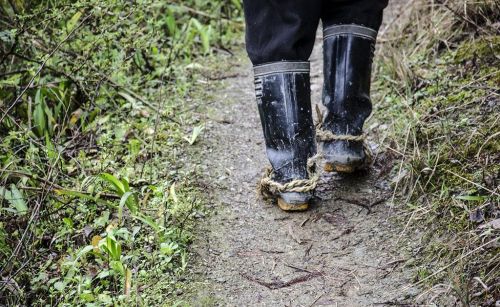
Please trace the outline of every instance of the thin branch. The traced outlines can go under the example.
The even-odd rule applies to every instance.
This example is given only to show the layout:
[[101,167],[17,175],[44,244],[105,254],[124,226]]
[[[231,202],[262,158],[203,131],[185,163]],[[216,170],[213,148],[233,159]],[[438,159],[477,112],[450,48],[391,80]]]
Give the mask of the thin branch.
[[291,286],[298,283],[304,282],[317,277],[322,276],[323,276],[323,273],[318,271],[314,271],[309,273],[292,279],[288,281],[283,281],[279,280],[274,282],[267,282],[255,277],[249,275],[244,273],[240,273],[240,275],[249,280],[265,287],[272,290]]

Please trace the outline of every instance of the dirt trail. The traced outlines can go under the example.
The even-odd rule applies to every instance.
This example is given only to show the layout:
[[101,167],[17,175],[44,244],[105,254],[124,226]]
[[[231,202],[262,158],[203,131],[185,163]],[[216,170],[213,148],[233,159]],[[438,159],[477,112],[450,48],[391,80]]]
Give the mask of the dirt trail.
[[[197,272],[204,281],[199,292],[191,299],[195,305],[204,305],[211,301],[219,305],[230,306],[355,306],[385,305],[391,302],[411,301],[416,290],[399,291],[403,286],[409,283],[412,273],[401,267],[407,259],[396,246],[402,229],[390,222],[390,217],[397,213],[386,204],[392,194],[387,182],[379,177],[380,165],[376,164],[371,173],[361,177],[322,176],[318,194],[321,199],[310,211],[302,213],[284,213],[275,206],[266,205],[255,195],[256,184],[268,162],[265,156],[263,139],[254,96],[251,64],[242,58],[240,66],[235,68],[238,77],[225,80],[227,87],[217,93],[213,114],[207,124],[207,176],[212,183],[214,206],[218,207],[217,214],[209,218],[202,227],[202,234],[193,247],[197,258]],[[320,103],[322,81],[321,44],[316,44],[311,61],[313,104]]]

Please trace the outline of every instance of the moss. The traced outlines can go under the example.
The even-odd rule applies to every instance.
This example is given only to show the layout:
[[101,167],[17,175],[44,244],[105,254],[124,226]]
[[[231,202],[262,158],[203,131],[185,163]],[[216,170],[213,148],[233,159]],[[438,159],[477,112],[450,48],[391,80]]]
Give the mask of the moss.
[[500,36],[496,35],[498,36],[482,37],[476,40],[467,40],[463,41],[457,49],[454,55],[454,58],[457,63],[475,59],[484,62],[493,59],[500,54]]

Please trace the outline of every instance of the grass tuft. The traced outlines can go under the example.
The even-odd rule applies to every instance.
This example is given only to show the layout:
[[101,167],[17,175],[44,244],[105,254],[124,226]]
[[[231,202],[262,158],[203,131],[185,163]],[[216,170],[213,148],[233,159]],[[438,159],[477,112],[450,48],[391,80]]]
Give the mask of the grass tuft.
[[379,119],[387,127],[383,132],[391,141],[388,150],[400,156],[400,162],[393,170],[395,192],[398,196],[395,204],[406,208],[405,232],[409,234],[417,230],[424,231],[418,248],[410,253],[419,260],[413,263],[418,273],[414,281],[429,288],[418,300],[440,304],[491,305],[500,295],[500,124],[498,116],[500,112],[500,27],[498,23],[500,11],[498,1],[447,1],[440,1],[412,1],[406,4],[403,12],[388,23],[392,25],[381,37],[376,70],[376,107]]

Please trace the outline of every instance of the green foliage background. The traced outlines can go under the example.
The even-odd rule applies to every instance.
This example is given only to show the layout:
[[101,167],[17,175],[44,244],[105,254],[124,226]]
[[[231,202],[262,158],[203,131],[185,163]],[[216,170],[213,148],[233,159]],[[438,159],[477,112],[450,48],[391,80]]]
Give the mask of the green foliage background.
[[1,0],[0,5],[0,256],[0,302],[7,304],[40,305],[111,305],[132,303],[146,305],[173,302],[175,289],[181,286],[188,259],[187,247],[191,239],[192,218],[203,211],[194,179],[195,170],[184,166],[190,158],[188,147],[195,143],[204,126],[187,112],[202,102],[192,98],[206,96],[199,81],[203,76],[203,65],[209,63],[213,53],[225,52],[239,37],[242,29],[240,1],[211,1],[201,0],[179,1],[98,1],[45,1]]

